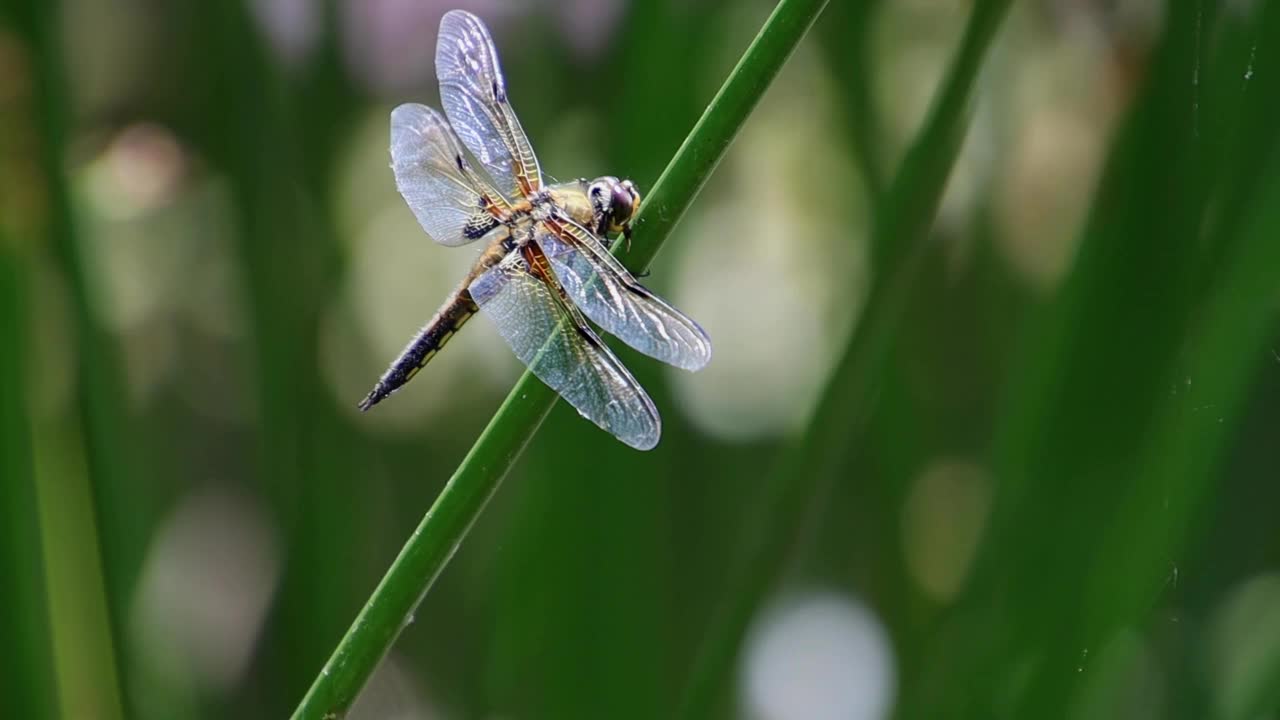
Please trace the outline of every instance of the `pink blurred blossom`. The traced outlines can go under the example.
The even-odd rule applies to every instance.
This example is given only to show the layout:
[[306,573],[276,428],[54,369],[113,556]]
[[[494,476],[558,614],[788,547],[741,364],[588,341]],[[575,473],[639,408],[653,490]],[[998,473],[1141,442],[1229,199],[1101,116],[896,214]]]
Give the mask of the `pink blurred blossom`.
[[589,58],[598,55],[610,42],[624,14],[625,4],[624,0],[565,0],[554,4],[557,11],[562,37],[569,47],[580,57]]
[[434,55],[439,20],[447,10],[457,8],[469,10],[482,18],[496,34],[505,19],[509,18],[516,12],[511,3],[495,0],[344,0],[342,7],[342,43],[347,66],[352,75],[375,94],[393,95],[408,90],[434,84]]
[[270,47],[285,65],[298,66],[308,58],[319,40],[322,20],[320,0],[252,0],[249,4],[250,10],[262,33],[267,39]]

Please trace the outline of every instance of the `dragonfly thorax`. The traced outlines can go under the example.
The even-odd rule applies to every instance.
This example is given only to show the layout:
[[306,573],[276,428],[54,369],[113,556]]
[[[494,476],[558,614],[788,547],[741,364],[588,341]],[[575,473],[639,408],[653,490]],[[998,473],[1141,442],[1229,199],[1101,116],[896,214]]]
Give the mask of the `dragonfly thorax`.
[[548,189],[553,203],[575,221],[601,236],[618,233],[626,230],[640,203],[640,195],[632,182],[605,175],[592,181],[580,180],[557,185]]

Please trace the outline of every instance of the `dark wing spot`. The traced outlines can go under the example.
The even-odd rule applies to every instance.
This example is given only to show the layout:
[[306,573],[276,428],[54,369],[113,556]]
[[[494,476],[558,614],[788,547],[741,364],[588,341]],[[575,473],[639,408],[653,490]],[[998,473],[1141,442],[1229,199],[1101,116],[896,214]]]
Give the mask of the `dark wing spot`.
[[479,239],[487,234],[499,224],[497,219],[491,215],[486,213],[479,213],[470,217],[463,228],[463,233],[466,238],[473,240]]

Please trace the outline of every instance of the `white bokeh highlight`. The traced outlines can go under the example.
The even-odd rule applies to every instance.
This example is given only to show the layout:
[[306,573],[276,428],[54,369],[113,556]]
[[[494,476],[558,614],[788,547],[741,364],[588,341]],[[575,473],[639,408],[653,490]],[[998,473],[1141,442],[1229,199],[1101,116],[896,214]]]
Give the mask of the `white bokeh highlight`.
[[131,630],[149,673],[164,676],[169,687],[188,687],[224,692],[235,686],[246,671],[280,577],[280,552],[272,526],[255,498],[222,488],[194,492],[183,499],[157,532],[143,566],[131,618]]
[[763,614],[747,640],[740,689],[743,714],[752,720],[876,720],[888,716],[896,689],[896,669],[891,642],[882,624],[866,607],[851,598],[834,592],[818,591],[789,599]]
[[1206,660],[1216,717],[1249,717],[1265,704],[1264,698],[1271,696],[1274,680],[1274,668],[1280,667],[1280,572],[1272,571],[1256,575],[1240,583],[1226,593],[1213,613],[1209,623],[1209,652]]

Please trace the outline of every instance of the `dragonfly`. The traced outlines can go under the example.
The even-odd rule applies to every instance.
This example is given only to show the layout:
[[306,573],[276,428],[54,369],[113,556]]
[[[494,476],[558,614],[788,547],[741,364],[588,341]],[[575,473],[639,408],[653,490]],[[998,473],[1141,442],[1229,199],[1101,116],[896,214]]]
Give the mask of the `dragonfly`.
[[[435,61],[444,115],[424,104],[400,104],[390,115],[390,156],[396,186],[426,234],[441,245],[453,247],[482,241],[482,251],[464,279],[397,357],[358,407],[366,411],[410,381],[469,319],[478,313],[488,317],[507,344],[532,373],[590,421],[635,449],[655,448],[661,435],[661,418],[650,397],[594,330],[588,320],[640,352],[686,371],[701,370],[711,359],[711,340],[698,324],[643,286],[610,252],[607,238],[621,236],[628,242],[641,197],[634,183],[611,176],[557,183],[544,176],[531,145],[511,105],[493,40],[480,18],[456,9],[441,18]],[[482,172],[473,167],[467,155],[477,160]]]

